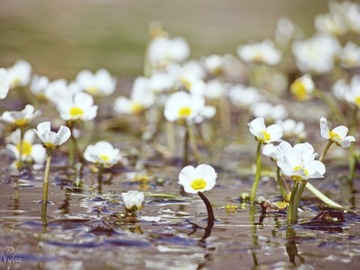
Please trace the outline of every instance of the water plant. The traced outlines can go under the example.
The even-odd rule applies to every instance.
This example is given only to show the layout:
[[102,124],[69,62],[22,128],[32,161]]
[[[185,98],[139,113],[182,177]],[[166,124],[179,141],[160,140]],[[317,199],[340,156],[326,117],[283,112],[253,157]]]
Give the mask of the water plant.
[[190,165],[186,166],[180,171],[179,176],[179,184],[184,188],[185,192],[192,194],[198,194],[203,201],[207,209],[208,219],[207,228],[206,226],[204,238],[208,237],[214,224],[215,219],[213,211],[211,204],[207,198],[203,193],[205,191],[209,191],[215,186],[216,182],[217,174],[212,166],[205,164],[201,164],[196,167]]
[[46,149],[46,164],[44,176],[43,187],[42,205],[41,216],[43,220],[46,219],[47,205],[48,201],[48,195],[49,177],[51,161],[52,152],[57,149],[61,147],[61,145],[65,143],[71,135],[71,132],[69,128],[65,126],[60,126],[59,131],[55,132],[51,130],[51,125],[50,121],[46,121],[38,124],[36,129],[34,129],[35,132],[40,139],[44,148]]
[[138,211],[142,208],[145,197],[143,192],[141,192],[134,190],[129,190],[131,191],[121,193],[121,196],[123,200],[125,205],[124,206],[127,213],[129,215],[133,217],[136,217]]

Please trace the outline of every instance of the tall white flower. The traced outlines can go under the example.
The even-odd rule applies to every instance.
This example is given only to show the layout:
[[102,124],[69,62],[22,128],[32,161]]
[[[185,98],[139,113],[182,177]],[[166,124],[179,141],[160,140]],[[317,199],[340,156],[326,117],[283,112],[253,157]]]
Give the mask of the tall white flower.
[[30,89],[35,96],[39,98],[44,98],[45,96],[45,90],[47,87],[49,83],[49,81],[48,77],[44,76],[34,75],[31,81],[30,85]]
[[80,86],[75,82],[72,82],[68,84],[66,80],[64,79],[60,79],[53,81],[49,82],[44,91],[44,96],[54,104],[57,105],[60,99],[71,99],[75,94],[80,92],[81,90]]
[[120,151],[120,150],[113,147],[109,142],[104,141],[100,141],[96,143],[97,144],[87,146],[84,153],[84,158],[88,161],[92,163],[101,165],[107,168],[111,167],[117,163],[118,163],[121,158]]
[[360,108],[360,75],[355,75],[351,80],[350,84],[347,86],[349,87],[345,93],[344,92],[345,99],[348,103],[353,104],[359,108]]
[[[22,143],[22,157],[23,161],[33,162],[38,163],[43,163],[45,160],[46,152],[44,148],[43,148],[41,144],[34,144],[35,134],[33,130],[28,130],[24,133],[24,137]],[[10,136],[10,144],[7,144],[6,149],[18,160],[20,156],[21,133],[20,129],[16,129]]]
[[348,29],[347,24],[345,20],[346,19],[341,16],[341,14],[335,13],[329,13],[325,14],[320,14],[315,17],[315,26],[318,31],[323,32],[327,34],[338,36],[342,35],[346,33]]
[[270,103],[264,101],[262,102],[258,102],[252,105],[251,105],[250,109],[254,116],[257,117],[262,117],[266,119],[267,120],[272,121],[286,118],[288,115],[288,113],[284,105],[280,104],[276,105],[273,105]]
[[12,89],[16,87],[23,87],[28,85],[30,81],[32,68],[30,64],[26,61],[22,60],[18,60],[13,66],[7,69],[9,84],[10,82],[10,88]]
[[7,95],[10,88],[10,86],[7,74],[7,70],[3,68],[0,68],[0,99],[5,99]]
[[127,211],[134,212],[141,209],[142,208],[145,197],[143,192],[136,191],[134,190],[130,190],[130,191],[122,193],[121,195],[123,200],[125,204],[125,208]]
[[259,90],[253,87],[247,87],[243,85],[233,85],[229,90],[228,95],[231,103],[236,106],[239,107],[246,107],[256,103],[262,100],[263,96],[259,93]]
[[202,112],[205,107],[205,101],[203,97],[195,95],[190,94],[186,92],[176,92],[170,96],[165,105],[164,111],[164,115],[167,120],[171,122],[175,122],[176,121],[181,120],[185,121],[190,124],[194,122],[195,117],[199,116]]
[[291,84],[290,89],[291,93],[300,101],[304,101],[310,99],[315,88],[315,85],[310,75],[306,74],[298,78]]
[[60,126],[59,131],[55,132],[51,130],[51,125],[49,121],[46,121],[42,122],[37,125],[37,129],[34,129],[35,132],[40,139],[44,148],[53,150],[58,148],[70,138],[71,132],[69,128],[65,126]]
[[281,141],[281,137],[283,136],[283,129],[278,125],[274,124],[267,127],[266,127],[265,123],[264,118],[260,117],[253,120],[249,123],[248,122],[249,130],[254,136],[255,136],[256,140],[264,144],[272,142]]
[[93,106],[94,100],[92,96],[83,92],[78,92],[73,97],[69,98],[64,98],[58,101],[57,109],[62,119],[67,121],[71,120],[72,121],[80,120],[85,121],[92,120],[96,117],[98,108],[97,104]]
[[180,37],[169,38],[164,36],[158,36],[152,40],[148,48],[148,54],[149,60],[152,65],[157,68],[167,67],[170,63],[178,63],[186,60],[190,53],[190,49],[188,44],[186,40]]
[[183,186],[185,192],[195,194],[201,192],[211,190],[215,186],[216,182],[217,174],[212,166],[205,164],[201,164],[196,167],[191,166],[187,166],[182,169],[179,175],[179,184]]
[[274,65],[278,64],[281,60],[282,56],[280,51],[274,47],[274,45],[271,40],[266,40],[260,43],[252,43],[240,46],[237,50],[238,55],[243,62],[248,63],[264,63],[270,65]]
[[137,114],[141,113],[151,107],[155,102],[155,97],[153,92],[149,90],[148,85],[148,79],[144,77],[138,77],[135,81],[132,90],[130,98],[120,97],[116,98],[114,105],[114,109],[117,113],[122,114]]
[[108,96],[112,94],[115,90],[116,86],[116,80],[107,70],[103,69],[99,69],[96,73],[92,73],[92,72],[88,70],[84,70],[80,71],[76,77],[76,82],[80,85],[81,89],[93,96]]
[[293,148],[288,142],[284,141],[279,144],[277,148],[277,164],[280,168],[284,175],[289,177],[295,181],[307,180],[313,178],[323,178],[326,171],[325,165],[321,162],[314,159],[318,154],[314,152],[314,148],[308,143],[296,144]]
[[8,123],[20,128],[23,127],[27,126],[33,119],[37,117],[41,114],[39,110],[35,112],[35,108],[31,105],[29,104],[28,103],[22,111],[5,111],[0,118],[0,120],[1,120]]
[[346,68],[355,68],[360,66],[360,47],[356,45],[356,44],[352,42],[348,42],[339,54],[340,60],[341,65]]
[[292,51],[295,57],[297,66],[301,71],[305,73],[307,72],[324,73],[328,72],[332,70],[334,66],[334,57],[338,54],[341,49],[339,42],[335,37],[329,35],[321,34],[317,34],[309,39],[302,41],[295,41],[292,46]]
[[303,138],[307,136],[306,135],[305,126],[303,122],[296,122],[295,120],[291,119],[287,119],[283,120],[278,120],[274,122],[279,125],[283,128],[284,133],[284,137],[290,138],[291,137]]
[[352,136],[346,136],[348,132],[348,128],[342,125],[338,126],[331,130],[329,128],[328,122],[325,117],[321,117],[320,122],[320,127],[321,135],[323,138],[331,141],[337,145],[342,147],[345,148],[349,147],[351,143],[355,141],[355,138]]

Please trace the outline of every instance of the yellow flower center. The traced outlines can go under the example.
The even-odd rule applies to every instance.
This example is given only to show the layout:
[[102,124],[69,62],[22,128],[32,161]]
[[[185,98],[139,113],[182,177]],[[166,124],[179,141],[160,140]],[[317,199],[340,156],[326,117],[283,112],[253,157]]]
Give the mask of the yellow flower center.
[[178,113],[180,117],[185,118],[189,116],[191,114],[192,110],[190,107],[183,107],[179,109]]
[[182,77],[181,79],[180,77],[180,80],[183,85],[185,90],[190,90],[192,85],[191,82],[186,79]]
[[339,145],[339,140],[340,142],[342,138],[339,136],[340,135],[332,131],[329,131],[330,140],[336,144]]
[[135,114],[139,114],[140,113],[144,110],[144,106],[138,103],[133,103],[131,107],[131,111]]
[[297,175],[293,175],[292,177],[291,175],[291,179],[294,181],[301,181],[304,179],[302,177]]
[[205,188],[206,186],[206,181],[203,179],[196,179],[191,182],[191,187],[195,190],[201,190]]
[[99,156],[101,160],[106,162],[110,160],[109,156],[105,155],[101,155]]
[[266,131],[261,131],[263,138],[259,140],[264,143],[265,142],[269,141],[271,137],[269,133]]
[[288,202],[284,201],[279,201],[275,202],[276,207],[280,209],[284,209],[288,206]]
[[[32,147],[31,143],[30,143],[27,141],[23,141],[22,148],[22,153],[24,156],[28,156],[30,155],[32,151]],[[19,152],[20,152],[20,144],[19,142],[16,146]]]
[[357,96],[355,99],[355,103],[359,108],[360,106],[360,96]]
[[16,79],[15,77],[11,83],[11,88],[14,88],[20,85],[21,81],[19,77],[16,77]]
[[86,93],[87,92],[92,95],[97,95],[99,93],[99,89],[96,87],[90,87],[86,89]]
[[296,80],[290,87],[290,90],[293,95],[298,99],[296,100],[302,101],[307,100],[309,97],[307,90],[305,86],[300,80]]
[[85,113],[84,112],[81,108],[77,107],[72,107],[70,110],[70,114],[72,117],[76,117],[81,116]]
[[16,119],[14,122],[14,125],[18,127],[22,127],[26,126],[29,122],[28,119],[24,118],[20,119]]

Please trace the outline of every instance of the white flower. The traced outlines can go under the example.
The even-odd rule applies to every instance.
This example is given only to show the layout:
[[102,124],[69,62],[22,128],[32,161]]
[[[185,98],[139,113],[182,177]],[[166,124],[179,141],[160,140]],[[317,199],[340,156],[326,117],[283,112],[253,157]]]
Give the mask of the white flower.
[[61,126],[58,131],[58,132],[51,131],[51,125],[49,121],[44,121],[46,122],[42,122],[37,125],[37,129],[34,129],[35,132],[40,139],[44,148],[49,149],[56,149],[60,147],[70,136],[71,132],[69,128],[65,126]]
[[345,97],[345,99],[348,103],[356,105],[359,109],[360,107],[360,75],[355,75],[351,80],[348,90],[344,93]]
[[122,114],[139,114],[151,107],[155,102],[155,97],[153,92],[148,89],[148,79],[144,77],[138,77],[135,81],[132,90],[131,95],[129,99],[125,97],[118,97],[115,101],[114,105],[114,109],[117,113]]
[[338,54],[341,49],[339,42],[335,37],[323,34],[318,34],[307,40],[303,41],[297,41],[293,43],[292,47],[292,51],[295,57],[297,66],[301,71],[305,73],[307,72],[324,73],[328,72],[332,70],[334,66],[334,57]]
[[216,108],[212,106],[204,106],[204,107],[201,111],[199,115],[195,116],[194,121],[193,119],[194,123],[199,124],[203,122],[203,121],[207,119],[211,119],[216,113]]
[[31,71],[32,69],[30,64],[26,61],[22,60],[18,60],[13,66],[7,69],[9,84],[10,82],[10,88],[12,89],[16,87],[22,87],[27,86],[29,82],[31,77]]
[[201,164],[196,167],[191,166],[187,166],[182,169],[179,175],[179,184],[183,186],[185,192],[195,194],[199,192],[202,192],[210,190],[215,186],[216,182],[217,174],[212,166],[205,164]]
[[304,143],[298,144],[293,147],[287,142],[281,142],[277,148],[277,164],[280,168],[283,174],[289,177],[295,181],[307,180],[313,178],[323,178],[326,170],[325,165],[321,162],[314,159],[318,154],[314,152],[314,148],[308,143]]
[[93,96],[108,96],[112,94],[115,90],[116,86],[116,81],[107,70],[103,69],[99,69],[96,73],[92,73],[92,72],[88,70],[84,70],[80,71],[76,77],[76,82],[80,85],[81,89],[85,91]]
[[193,95],[186,92],[176,92],[170,96],[165,105],[164,112],[165,117],[168,121],[172,122],[180,120],[184,120],[188,123],[193,123],[195,117],[201,114],[205,106],[205,101],[203,97],[197,95]]
[[276,160],[277,159],[277,155],[276,152],[277,146],[273,145],[275,144],[269,143],[265,145],[264,146],[262,152],[263,155],[271,158],[272,159]]
[[202,96],[204,96],[206,91],[206,85],[204,81],[191,73],[181,73],[179,76],[178,87],[179,89],[188,91],[192,94]]
[[21,111],[5,111],[0,118],[3,121],[13,125],[17,127],[24,127],[28,125],[33,119],[37,117],[41,114],[40,111],[35,111],[35,108],[31,105],[29,104],[25,106],[25,108]]
[[31,81],[30,85],[30,89],[34,95],[35,95],[39,98],[43,98],[45,95],[45,90],[47,87],[49,83],[49,81],[48,77],[44,76],[34,75]]
[[252,87],[247,87],[243,85],[235,85],[230,88],[228,95],[230,100],[232,104],[238,107],[246,107],[251,105],[262,100],[263,98],[262,96],[256,88]]
[[85,150],[84,153],[84,158],[88,161],[93,163],[102,165],[107,168],[111,167],[117,163],[118,163],[121,158],[120,151],[120,150],[113,147],[109,142],[104,141],[100,141],[93,145],[88,145]]
[[7,95],[10,88],[10,86],[7,74],[7,70],[3,68],[0,68],[0,99],[5,99]]
[[275,65],[279,63],[281,59],[282,56],[280,51],[275,48],[271,40],[266,40],[260,43],[252,43],[238,47],[237,52],[240,59],[247,63],[264,63],[270,65]]
[[211,74],[217,76],[223,74],[225,66],[227,60],[226,56],[222,56],[213,54],[206,57],[203,61],[203,63],[207,71]]
[[323,138],[331,141],[337,145],[342,147],[345,148],[349,147],[351,143],[355,141],[355,138],[352,136],[346,136],[348,132],[348,128],[344,126],[338,126],[331,130],[330,131],[328,123],[326,119],[327,118],[321,117],[320,122],[320,127],[321,135]]
[[356,44],[352,42],[348,42],[339,54],[341,65],[346,68],[355,68],[360,66],[360,47],[356,45]]
[[345,20],[340,14],[334,13],[330,13],[326,14],[320,14],[315,17],[315,25],[316,29],[320,32],[324,32],[324,33],[333,35],[338,36],[342,35],[346,33],[348,28]]
[[299,78],[298,78],[291,84],[290,89],[291,93],[300,101],[302,101],[310,99],[315,88],[315,85],[310,75],[306,74]]
[[255,117],[262,117],[270,121],[276,120],[283,119],[287,117],[288,113],[286,109],[282,104],[274,105],[271,104],[267,102],[259,102],[254,104],[249,108]]
[[282,128],[278,125],[274,124],[267,127],[266,126],[264,120],[264,118],[260,117],[253,120],[249,123],[248,122],[249,130],[254,136],[255,136],[258,141],[264,144],[272,142],[281,141],[281,137],[283,136],[283,132]]
[[[43,163],[45,160],[46,152],[44,148],[43,148],[41,144],[33,144],[34,140],[35,134],[33,130],[27,130],[24,134],[22,145],[22,160],[25,161],[39,163]],[[21,133],[20,129],[16,129],[10,136],[10,144],[7,144],[7,149],[18,161],[20,154],[20,149]]]
[[285,17],[281,17],[277,22],[277,26],[275,32],[275,39],[277,43],[284,47],[288,44],[295,35],[295,27],[291,20],[289,18]]
[[137,191],[133,190],[131,190],[129,191],[121,194],[123,201],[124,201],[126,210],[127,210],[131,212],[136,212],[136,211],[141,209],[143,204],[144,198],[145,200],[144,193],[142,192]]
[[149,60],[152,65],[157,68],[167,67],[170,63],[178,63],[184,61],[188,57],[190,53],[190,49],[188,44],[186,40],[180,37],[170,38],[162,36],[157,36],[159,37],[154,38],[149,45],[148,50],[148,54]]
[[154,93],[156,94],[159,93],[166,92],[175,87],[176,82],[177,78],[177,72],[173,72],[173,69],[171,69],[166,72],[162,72],[158,71],[154,72],[152,76],[148,79],[148,89]]
[[72,121],[80,120],[85,121],[92,120],[96,117],[98,108],[97,104],[93,106],[94,100],[92,96],[83,92],[80,92],[69,98],[63,98],[58,101],[57,109],[62,119],[67,121],[71,120]]
[[44,96],[54,104],[57,105],[60,99],[70,99],[77,93],[81,91],[80,87],[77,83],[73,82],[69,84],[67,82],[65,79],[59,79],[48,83],[44,91]]
[[209,80],[206,84],[206,88],[204,93],[204,97],[210,99],[218,99],[225,95],[226,89],[225,91],[225,86],[221,81],[217,79],[212,79],[214,80]]
[[296,122],[295,120],[291,119],[288,119],[284,120],[278,120],[274,122],[279,125],[283,128],[284,133],[284,137],[293,137],[302,138],[306,137],[306,135],[305,126],[303,122]]
[[344,13],[346,17],[348,23],[351,30],[357,33],[360,33],[360,5],[356,3],[352,3],[346,1],[342,3],[345,9],[345,11]]

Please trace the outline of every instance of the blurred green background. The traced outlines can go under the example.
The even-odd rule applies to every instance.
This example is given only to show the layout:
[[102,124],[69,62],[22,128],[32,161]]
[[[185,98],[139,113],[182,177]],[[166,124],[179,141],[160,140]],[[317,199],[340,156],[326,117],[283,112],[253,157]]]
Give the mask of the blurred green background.
[[314,32],[314,16],[319,13],[325,13],[328,9],[328,1],[300,0],[195,0],[188,1],[164,0],[65,0],[58,1],[44,0],[0,0],[0,67],[10,67],[18,58],[31,62],[35,73],[48,76],[52,79],[62,78],[73,79],[81,69],[89,69],[94,71],[100,68],[106,68],[117,77],[141,75],[143,71],[144,51],[149,38],[148,28],[152,21],[159,21],[171,36],[182,36],[189,41],[192,51],[192,59],[213,53],[220,54],[228,53],[236,54],[236,47],[249,40],[261,40],[265,38],[272,38],[278,18],[286,15],[308,35]]

